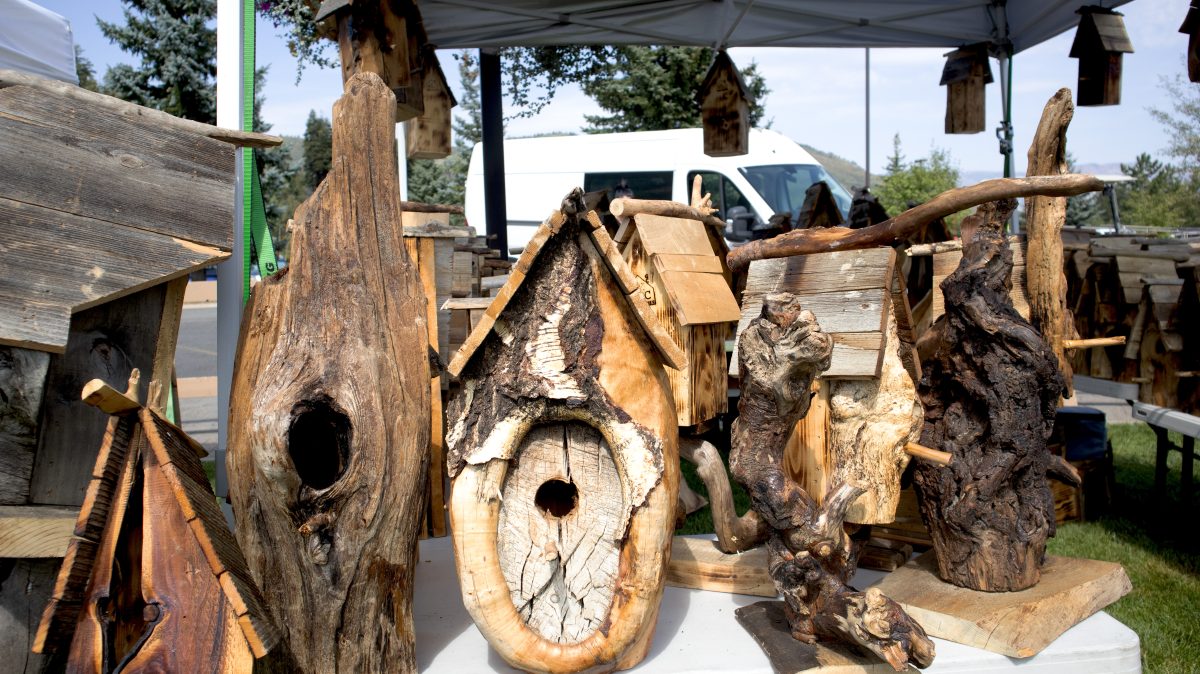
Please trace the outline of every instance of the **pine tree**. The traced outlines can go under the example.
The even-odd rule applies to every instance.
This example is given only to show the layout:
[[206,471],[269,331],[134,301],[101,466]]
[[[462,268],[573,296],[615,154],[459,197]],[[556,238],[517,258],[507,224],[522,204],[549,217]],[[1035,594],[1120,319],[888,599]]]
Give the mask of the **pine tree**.
[[215,121],[216,31],[212,24],[216,13],[216,0],[123,0],[125,26],[97,19],[101,32],[124,51],[140,58],[142,64],[136,68],[127,64],[111,67],[105,75],[102,90],[106,94],[182,117],[208,123]]
[[302,165],[305,181],[309,190],[315,190],[331,168],[332,154],[332,128],[329,120],[316,114],[315,110],[310,110],[306,125],[303,143],[304,156]]
[[[948,152],[938,148],[932,148],[929,157],[905,162],[901,151],[900,139],[897,133],[894,139],[893,153],[888,162],[885,174],[879,184],[872,190],[889,214],[900,214],[912,205],[925,202],[940,193],[957,186],[959,171],[954,165]],[[947,219],[948,223],[957,223],[964,214],[960,213]]]
[[94,66],[90,60],[84,56],[83,51],[80,45],[74,44],[76,72],[80,87],[92,91],[100,91],[95,76]]

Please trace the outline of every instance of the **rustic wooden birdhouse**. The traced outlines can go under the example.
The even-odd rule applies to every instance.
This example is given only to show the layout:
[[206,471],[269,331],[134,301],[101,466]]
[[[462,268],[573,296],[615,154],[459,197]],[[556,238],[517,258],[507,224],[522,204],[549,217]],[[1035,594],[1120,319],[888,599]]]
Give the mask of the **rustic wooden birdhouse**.
[[960,48],[947,54],[940,85],[947,87],[947,101],[945,123],[945,134],[970,134],[984,131],[986,123],[985,110],[986,106],[985,85],[993,82],[986,43],[981,43]]
[[1189,35],[1189,39],[1186,54],[1189,80],[1193,82],[1200,82],[1200,0],[1193,0],[1183,23],[1178,32]]
[[[796,425],[785,454],[785,469],[818,503],[835,483],[852,482],[867,488],[848,509],[846,521],[861,524],[886,524],[894,519],[900,496],[900,478],[909,460],[905,447],[919,436],[923,416],[914,385],[919,376],[902,274],[898,272],[895,253],[890,247],[753,261],[749,267],[738,330],[739,336],[762,311],[764,296],[780,292],[795,294],[803,308],[812,311],[823,331],[833,337],[832,365],[818,378],[810,411]],[[736,351],[729,373],[738,376]]]
[[741,155],[749,153],[750,103],[748,91],[740,73],[726,52],[722,49],[717,54],[700,87],[697,97],[700,106],[702,123],[704,131],[704,154],[716,157]]
[[427,40],[418,8],[413,0],[323,0],[314,19],[321,36],[337,41],[344,84],[356,73],[372,72],[380,76],[396,96],[396,123],[423,115],[425,94],[423,75],[425,68],[423,57]]
[[674,397],[679,427],[698,426],[728,410],[725,343],[740,315],[740,310],[724,274],[721,259],[713,250],[703,223],[695,220],[649,214],[635,214],[618,235],[624,258],[634,275],[645,282],[644,295],[661,323],[684,352],[685,359],[683,368],[666,370]]
[[1133,47],[1124,26],[1123,15],[1113,10],[1097,6],[1085,6],[1078,11],[1081,17],[1069,56],[1079,59],[1077,105],[1084,106],[1115,105],[1120,103],[1122,59],[1124,53],[1133,53]]
[[492,647],[512,666],[532,672],[604,672],[636,666],[649,649],[669,559],[678,483],[676,412],[664,366],[682,367],[684,357],[643,297],[643,289],[602,226],[595,229],[583,214],[582,191],[576,189],[532,237],[508,280],[447,368],[462,383],[448,413],[448,471],[452,478],[450,517],[458,574],[467,611]]
[[137,371],[124,395],[97,378],[84,387],[83,400],[112,415],[49,603],[45,608],[32,650],[62,655],[68,671],[248,672],[255,658],[265,656],[279,640],[244,559],[224,519],[200,462],[205,449],[157,413],[136,401]]
[[452,128],[451,110],[457,103],[448,85],[433,49],[426,49],[425,54],[425,69],[422,77],[424,90],[424,112],[419,116],[406,122],[406,151],[409,159],[435,159],[447,157],[451,152]]

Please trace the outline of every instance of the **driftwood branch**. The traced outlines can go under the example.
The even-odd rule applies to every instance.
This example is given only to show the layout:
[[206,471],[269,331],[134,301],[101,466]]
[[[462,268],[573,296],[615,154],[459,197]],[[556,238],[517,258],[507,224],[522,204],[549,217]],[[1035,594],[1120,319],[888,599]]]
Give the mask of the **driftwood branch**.
[[628,217],[638,214],[647,214],[683,218],[700,221],[709,226],[724,228],[726,223],[713,215],[711,209],[702,209],[668,200],[642,200],[622,197],[612,200],[609,205],[609,212],[614,216],[619,218]]
[[921,226],[965,209],[999,199],[1025,197],[1036,195],[1071,196],[1103,189],[1103,182],[1094,176],[1075,174],[1026,178],[992,179],[971,186],[949,190],[938,195],[929,201],[877,225],[854,230],[842,227],[810,230],[795,230],[768,240],[753,241],[731,251],[728,257],[728,265],[736,271],[746,268],[752,260],[890,245],[905,238]]
[[793,425],[809,411],[812,379],[829,367],[833,344],[831,336],[821,331],[812,312],[802,311],[797,299],[788,293],[766,295],[762,316],[752,321],[740,337],[739,352],[743,389],[738,418],[734,423],[730,464],[735,478],[748,489],[754,509],[770,528],[767,543],[769,571],[785,602],[785,611],[794,637],[808,643],[822,638],[849,642],[867,648],[901,672],[911,663],[923,667],[931,664],[935,648],[920,626],[878,590],[857,592],[847,584],[855,569],[856,551],[843,526],[848,508],[863,491],[859,485],[842,483],[832,486],[820,507],[784,471],[783,456]]
[[718,548],[727,553],[741,552],[757,546],[765,540],[768,532],[766,525],[753,509],[738,517],[735,510],[731,487],[725,464],[717,450],[711,443],[699,439],[680,437],[680,456],[697,466],[697,472],[706,486],[715,530],[718,540]]
[[400,201],[401,210],[405,212],[424,213],[437,213],[464,214],[464,207],[452,204],[434,204],[412,201]]

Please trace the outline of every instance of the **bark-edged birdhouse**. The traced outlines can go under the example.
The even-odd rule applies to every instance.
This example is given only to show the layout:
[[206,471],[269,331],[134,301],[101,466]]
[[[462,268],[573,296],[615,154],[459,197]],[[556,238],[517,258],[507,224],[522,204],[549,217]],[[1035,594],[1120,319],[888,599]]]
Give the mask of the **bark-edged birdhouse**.
[[314,18],[319,35],[337,41],[344,84],[356,73],[372,72],[380,76],[396,96],[396,123],[421,116],[424,110],[423,57],[427,40],[418,8],[413,0],[324,0]]
[[84,400],[112,415],[51,599],[44,611],[32,650],[39,653],[66,652],[67,671],[140,671],[249,672],[254,658],[265,656],[279,640],[244,558],[226,524],[199,459],[204,448],[153,410],[140,406],[135,398],[136,374],[126,395],[95,379],[84,388]]
[[986,123],[986,108],[985,85],[993,82],[986,42],[960,48],[947,54],[940,85],[947,87],[947,100],[945,122],[945,134],[970,134],[984,131]]
[[509,278],[447,368],[462,384],[448,412],[448,471],[452,478],[450,513],[457,568],[466,609],[491,645],[509,664],[527,671],[604,672],[636,666],[648,651],[665,579],[679,479],[676,414],[664,366],[681,367],[683,356],[643,298],[643,287],[629,270],[606,231],[582,216],[582,191],[574,191],[533,236]]
[[1124,53],[1133,53],[1134,50],[1124,26],[1123,15],[1113,10],[1097,6],[1086,6],[1077,11],[1081,17],[1069,56],[1079,60],[1077,104],[1081,106],[1115,105],[1120,103],[1122,59]]
[[1194,82],[1200,82],[1200,0],[1193,0],[1183,23],[1178,32],[1189,35],[1189,39],[1186,53],[1189,81]]
[[722,49],[717,54],[700,87],[697,98],[701,111],[705,155],[717,157],[743,155],[749,153],[750,107],[749,93],[740,73],[726,52]]
[[693,220],[649,214],[632,215],[622,245],[623,257],[633,273],[647,285],[644,295],[661,323],[684,351],[684,368],[667,370],[673,393],[679,425],[684,428],[701,424],[728,410],[725,342],[740,315],[739,307],[725,276],[721,258],[714,251],[703,223]]
[[449,156],[451,152],[452,129],[452,120],[451,109],[456,106],[457,102],[449,87],[433,49],[425,50],[423,82],[424,92],[424,110],[422,114],[406,123],[406,151],[409,159],[437,159]]

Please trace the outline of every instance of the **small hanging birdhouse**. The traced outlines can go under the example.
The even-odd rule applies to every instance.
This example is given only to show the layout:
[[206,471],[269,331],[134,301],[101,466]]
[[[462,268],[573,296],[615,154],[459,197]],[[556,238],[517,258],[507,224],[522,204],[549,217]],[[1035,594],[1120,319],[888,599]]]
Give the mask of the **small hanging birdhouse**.
[[396,121],[401,122],[420,116],[424,111],[423,63],[422,56],[427,40],[418,8],[412,0],[324,0],[314,18],[319,34],[337,42],[342,66],[343,82],[348,82],[353,75],[360,72],[372,72],[380,76],[396,95]]
[[748,91],[739,72],[726,52],[722,50],[718,52],[700,87],[698,95],[704,132],[704,154],[716,157],[743,155],[749,153],[749,134],[750,124]]
[[980,43],[958,49],[945,55],[947,59],[940,84],[947,87],[947,101],[945,121],[945,134],[966,134],[982,132],[985,128],[985,85],[993,81],[986,44]]
[[1120,103],[1122,55],[1134,51],[1125,28],[1122,14],[1099,6],[1085,6],[1078,11],[1081,16],[1069,57],[1079,59],[1079,64],[1077,105],[1084,106],[1115,105]]
[[1200,82],[1200,0],[1193,0],[1184,22],[1180,28],[1179,32],[1189,35],[1189,39],[1186,54],[1189,80],[1193,82]]
[[447,157],[451,152],[451,110],[457,103],[451,91],[433,49],[425,50],[423,82],[424,94],[424,112],[419,116],[408,121],[406,125],[406,147],[407,157],[411,159],[437,159]]

